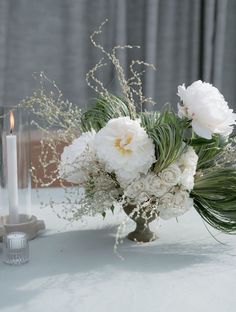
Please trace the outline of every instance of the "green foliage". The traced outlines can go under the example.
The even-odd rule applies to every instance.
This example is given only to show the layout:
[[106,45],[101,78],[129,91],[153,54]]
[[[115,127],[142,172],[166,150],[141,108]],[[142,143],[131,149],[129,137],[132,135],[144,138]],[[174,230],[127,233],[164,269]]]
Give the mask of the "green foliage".
[[194,200],[194,206],[197,211],[203,219],[213,227],[226,233],[236,233],[236,168],[225,168],[223,169],[217,169],[201,176],[197,177],[196,176],[194,188],[191,194]]
[[90,131],[92,128],[96,131],[98,131],[105,126],[108,121],[113,118],[117,118],[123,116],[129,116],[130,118],[130,112],[125,102],[115,95],[109,94],[109,96],[99,97],[96,101],[95,106],[90,109],[82,115],[81,119],[81,123],[83,128],[83,131]]
[[214,135],[212,139],[209,140],[199,137],[192,138],[189,142],[189,145],[193,146],[198,156],[199,157],[198,162],[197,170],[209,168],[209,167],[214,166],[214,161],[219,154],[221,153],[223,148],[226,143],[220,136],[221,135]]
[[184,142],[185,131],[188,126],[186,121],[180,119],[173,111],[170,106],[166,106],[161,113],[142,113],[141,118],[142,125],[145,129],[149,136],[153,141],[155,145],[156,157],[157,161],[154,166],[153,170],[156,172],[160,172],[181,156],[185,148]]
[[155,128],[160,122],[160,112],[158,111],[154,111],[156,112],[144,112],[140,113],[141,124],[143,128],[147,129],[145,130]]

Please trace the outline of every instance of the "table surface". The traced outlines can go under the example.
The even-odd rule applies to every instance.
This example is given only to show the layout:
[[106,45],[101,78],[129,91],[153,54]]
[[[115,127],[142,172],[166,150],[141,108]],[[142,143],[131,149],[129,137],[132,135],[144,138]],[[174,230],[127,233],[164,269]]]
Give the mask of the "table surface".
[[[217,242],[207,230],[201,219],[194,210],[186,214],[178,220],[152,222],[152,228],[157,231],[159,239],[154,242],[146,244],[136,244],[125,239],[118,249],[123,261],[113,251],[117,227],[125,218],[122,212],[108,215],[104,221],[100,216],[93,218],[86,218],[84,223],[77,222],[70,226],[66,221],[57,218],[50,208],[39,209],[38,199],[34,196],[34,214],[45,221],[47,230],[34,240],[30,242],[30,263],[20,266],[10,266],[0,262],[0,312],[73,312],[128,311],[183,312],[187,311],[198,312],[212,311],[217,312],[235,312],[236,300],[236,237],[222,234],[212,230],[210,231],[221,243]],[[63,196],[60,190],[41,190],[41,197],[46,198],[53,193],[56,197]],[[133,228],[133,222],[129,221],[124,231],[124,235]]]

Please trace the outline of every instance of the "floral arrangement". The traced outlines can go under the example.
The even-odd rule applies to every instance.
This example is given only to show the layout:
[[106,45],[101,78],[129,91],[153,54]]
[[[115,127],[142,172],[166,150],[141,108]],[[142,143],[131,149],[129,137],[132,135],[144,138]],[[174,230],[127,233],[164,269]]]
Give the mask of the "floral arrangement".
[[[37,119],[34,123],[43,133],[40,163],[44,173],[44,181],[37,179],[37,168],[33,168],[35,181],[39,184],[48,186],[58,179],[63,187],[65,181],[77,187],[66,189],[67,195],[63,204],[63,216],[70,220],[76,220],[86,215],[102,214],[105,218],[106,210],[131,207],[125,212],[137,222],[142,220],[144,229],[148,227],[148,223],[157,217],[164,219],[177,218],[194,207],[203,219],[214,227],[224,232],[233,233],[236,229],[236,173],[234,156],[235,142],[232,132],[236,117],[217,88],[206,82],[196,81],[186,88],[184,84],[178,87],[179,102],[176,114],[172,107],[167,105],[160,111],[145,111],[145,102],[153,103],[153,99],[144,97],[142,87],[142,75],[147,67],[155,66],[141,61],[132,61],[130,67],[130,76],[126,76],[117,55],[118,50],[137,48],[129,46],[118,46],[108,53],[96,40],[101,31],[102,24],[99,29],[92,34],[91,41],[103,54],[107,61],[114,65],[121,88],[120,97],[110,93],[96,75],[97,71],[107,65],[103,57],[87,75],[87,83],[99,94],[93,106],[85,112],[62,98],[62,94],[54,82],[50,82],[42,72],[40,76],[41,87],[30,97],[22,101],[21,105],[32,107]],[[57,148],[62,143],[66,145],[63,152]],[[39,119],[47,120],[47,125],[43,127]],[[51,83],[50,91],[44,86]]]

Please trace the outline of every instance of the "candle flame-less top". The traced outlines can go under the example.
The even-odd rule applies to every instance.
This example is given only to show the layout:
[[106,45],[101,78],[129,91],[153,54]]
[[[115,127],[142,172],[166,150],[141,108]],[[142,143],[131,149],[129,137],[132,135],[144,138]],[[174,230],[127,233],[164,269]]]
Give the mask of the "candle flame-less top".
[[14,128],[14,124],[15,124],[13,112],[11,110],[10,115],[10,131],[12,132]]

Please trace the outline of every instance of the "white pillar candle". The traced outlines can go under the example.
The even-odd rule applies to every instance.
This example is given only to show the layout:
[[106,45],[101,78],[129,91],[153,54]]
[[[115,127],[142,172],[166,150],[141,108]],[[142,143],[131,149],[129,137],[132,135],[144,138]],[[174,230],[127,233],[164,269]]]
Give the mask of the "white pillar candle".
[[[18,195],[18,183],[17,162],[17,140],[16,135],[11,134],[6,137],[7,155],[7,169],[8,187],[9,209],[9,223],[11,224],[15,224],[19,222],[19,217],[18,208],[19,204]],[[14,126],[14,118],[12,113],[11,113],[10,117],[11,129],[11,133]]]

